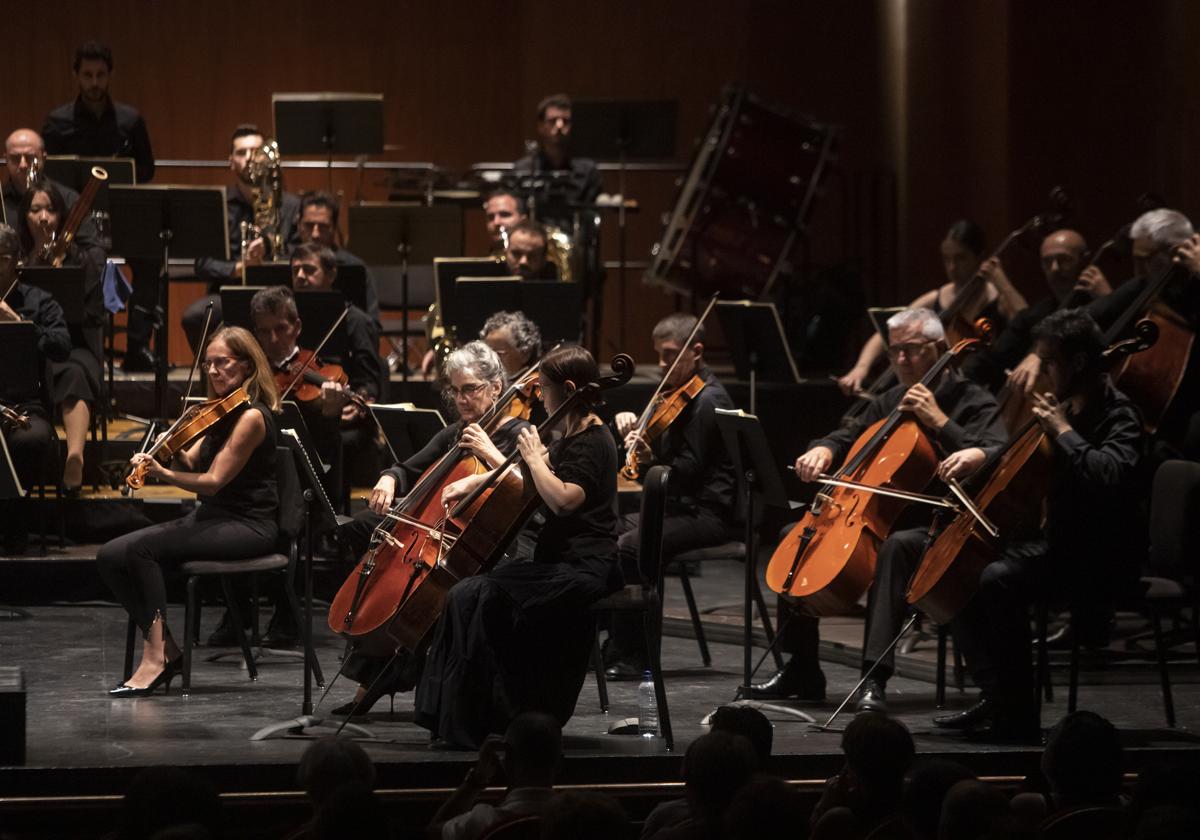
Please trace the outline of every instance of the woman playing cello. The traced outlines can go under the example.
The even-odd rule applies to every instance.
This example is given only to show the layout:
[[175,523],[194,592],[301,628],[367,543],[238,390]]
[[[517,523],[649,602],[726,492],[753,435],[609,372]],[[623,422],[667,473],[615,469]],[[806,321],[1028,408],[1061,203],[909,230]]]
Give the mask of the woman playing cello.
[[183,518],[147,527],[109,541],[98,550],[97,561],[102,578],[142,631],[144,642],[141,663],[129,679],[108,692],[112,698],[147,696],[180,672],[181,653],[166,625],[166,596],[162,567],[200,559],[251,557],[272,552],[277,542],[276,419],[279,403],[273,374],[257,341],[244,328],[225,327],[215,333],[204,351],[203,364],[212,397],[228,398],[243,390],[244,398],[209,427],[201,438],[178,451],[170,469],[144,452],[133,456],[134,468],[162,482],[197,494],[200,504]]
[[[450,589],[416,693],[415,722],[431,730],[436,743],[459,748],[477,748],[488,733],[501,731],[519,711],[545,711],[564,723],[571,715],[586,673],[595,620],[583,608],[622,585],[616,561],[616,484],[618,457],[612,434],[584,401],[570,409],[559,438],[547,449],[533,429],[522,431],[517,442],[525,466],[524,481],[533,483],[547,514],[531,563],[507,563],[483,574],[461,580]],[[541,384],[547,411],[553,414],[579,388],[600,378],[597,365],[586,349],[570,345],[550,352],[541,362]],[[442,499],[448,504],[468,496],[487,476],[473,476],[447,486]]]

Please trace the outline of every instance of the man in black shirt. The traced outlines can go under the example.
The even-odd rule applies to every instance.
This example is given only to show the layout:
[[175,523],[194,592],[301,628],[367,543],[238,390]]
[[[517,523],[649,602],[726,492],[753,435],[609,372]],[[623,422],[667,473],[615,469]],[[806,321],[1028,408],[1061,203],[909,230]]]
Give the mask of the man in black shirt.
[[530,190],[519,190],[531,195],[535,203],[535,216],[541,223],[554,225],[567,233],[574,229],[574,205],[593,203],[601,190],[601,179],[594,160],[571,157],[569,141],[572,121],[571,99],[566,94],[556,94],[542,99],[537,108],[537,139],[535,148],[514,163],[513,173],[519,180],[529,182]]
[[[6,161],[4,182],[2,190],[4,223],[15,228],[19,226],[19,214],[20,202],[26,191],[31,167],[41,168],[46,152],[44,143],[40,135],[28,128],[21,128],[12,132],[7,138],[5,144]],[[81,224],[74,240],[84,250],[99,247],[99,242],[94,223],[89,216]],[[50,179],[45,179],[58,190],[63,197],[68,211],[79,201],[79,194],[65,185]]]
[[380,310],[378,296],[373,276],[369,269],[359,257],[337,244],[339,206],[335,197],[328,192],[314,191],[303,194],[299,201],[299,218],[297,226],[300,243],[313,243],[333,251],[339,267],[350,266],[362,266],[365,270],[366,279],[365,312],[372,320],[376,328],[380,329]]
[[[890,356],[900,383],[877,398],[861,416],[847,420],[833,433],[812,442],[806,452],[797,459],[794,468],[801,481],[814,482],[844,460],[851,447],[868,427],[898,410],[915,418],[942,459],[937,473],[941,480],[966,478],[1006,441],[1001,421],[993,416],[996,402],[989,392],[950,369],[927,387],[921,381],[946,350],[944,329],[936,313],[928,309],[908,309],[888,319]],[[893,653],[888,649],[901,627],[908,609],[905,599],[908,583],[923,553],[928,533],[929,509],[915,505],[906,509],[878,550],[874,584],[870,588],[863,649],[863,672],[878,662],[871,679],[865,682],[858,703],[858,711],[886,711],[886,684],[893,671]],[[779,600],[780,646],[796,655],[767,682],[751,687],[754,697],[783,697],[797,695],[806,700],[820,699],[824,692],[824,678],[817,661],[817,620],[803,613],[783,595]]]
[[1034,413],[1054,449],[1050,480],[1046,487],[1044,536],[1034,529],[1008,534],[1000,557],[981,573],[979,592],[953,623],[955,641],[982,692],[980,700],[966,711],[934,718],[935,725],[966,730],[990,725],[990,736],[998,740],[1033,741],[1040,736],[1032,667],[1028,606],[1040,589],[1047,598],[1065,594],[1072,606],[1072,627],[1084,644],[1105,642],[1114,596],[1133,587],[1139,573],[1139,543],[1145,543],[1144,529],[1112,526],[1127,521],[1138,505],[1135,475],[1145,439],[1139,410],[1115,387],[1104,372],[1105,339],[1095,321],[1082,309],[1067,309],[1049,315],[1037,328],[1035,348],[1053,391],[1034,395]]
[[[697,384],[700,389],[663,433],[648,443],[638,427],[638,416],[622,411],[614,419],[617,435],[637,456],[640,476],[657,463],[670,467],[668,503],[664,518],[661,557],[667,561],[685,551],[719,545],[737,538],[734,495],[736,483],[732,462],[717,428],[715,410],[735,407],[726,390],[704,363],[704,329],[701,325],[690,347],[685,345],[697,321],[694,315],[678,313],[662,318],[651,333],[660,371],[666,377],[663,395]],[[618,615],[614,617],[606,656],[609,666],[605,673],[612,679],[640,679],[647,664],[640,620]],[[617,546],[625,580],[657,579],[658,569],[639,565],[640,530],[636,513],[625,517]]]
[[137,183],[145,183],[152,180],[155,170],[154,158],[145,122],[137,109],[127,104],[115,102],[109,95],[109,85],[113,68],[112,51],[107,45],[90,40],[76,50],[73,65],[78,91],[76,99],[53,110],[46,116],[42,130],[47,153],[57,155],[131,157],[135,160]]
[[503,256],[507,249],[507,236],[516,225],[526,220],[527,216],[524,201],[513,191],[502,188],[489,193],[485,200],[483,206],[486,228],[491,244],[490,254],[497,257]]
[[[50,480],[54,473],[46,471],[46,464],[57,464],[57,443],[47,409],[47,362],[65,362],[71,350],[71,339],[62,309],[45,290],[18,282],[16,265],[20,250],[19,237],[13,228],[0,223],[0,308],[0,323],[27,321],[34,324],[37,337],[36,358],[21,360],[24,365],[33,365],[39,373],[39,384],[32,390],[19,388],[9,379],[0,380],[0,400],[28,417],[29,429],[5,428],[1,432],[18,476],[24,485]],[[7,554],[22,554],[26,548],[27,525],[32,519],[23,500],[0,500],[0,528],[3,532],[3,551]],[[17,363],[14,358],[4,362],[10,366]]]
[[[226,205],[231,260],[218,257],[203,257],[195,259],[196,276],[208,281],[209,295],[194,302],[185,309],[182,318],[183,327],[192,348],[196,350],[203,329],[207,305],[213,304],[213,324],[219,323],[221,317],[220,286],[241,283],[244,265],[260,265],[267,257],[267,245],[263,238],[257,237],[247,243],[247,253],[242,254],[241,229],[242,221],[254,225],[254,211],[249,167],[252,157],[264,145],[264,135],[255,125],[242,124],[233,131],[229,161],[230,169],[235,178],[235,184],[226,187]],[[299,200],[293,193],[283,192],[278,220],[285,249],[297,241],[296,226],[298,216]],[[273,259],[282,259],[284,254],[270,254]]]

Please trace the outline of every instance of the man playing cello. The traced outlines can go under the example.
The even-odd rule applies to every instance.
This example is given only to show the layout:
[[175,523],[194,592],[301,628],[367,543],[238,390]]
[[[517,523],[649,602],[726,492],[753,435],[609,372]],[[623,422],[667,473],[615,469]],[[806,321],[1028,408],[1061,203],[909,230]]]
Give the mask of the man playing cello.
[[[841,427],[813,443],[795,462],[794,469],[801,481],[814,482],[844,460],[848,451],[867,428],[897,410],[915,417],[942,459],[938,471],[939,479],[964,478],[982,465],[990,451],[1005,443],[1004,428],[994,415],[995,399],[983,388],[948,368],[929,388],[921,382],[946,350],[944,328],[935,311],[921,308],[902,311],[888,320],[890,358],[900,383],[882,394],[858,417],[845,421]],[[875,578],[870,592],[863,650],[863,672],[879,661],[872,678],[865,683],[856,708],[860,711],[886,711],[885,685],[893,670],[893,656],[888,649],[900,629],[907,610],[905,599],[908,581],[916,567],[925,544],[929,519],[928,511],[910,505],[878,551]],[[795,656],[767,682],[752,687],[752,696],[766,698],[798,695],[803,699],[820,699],[824,692],[824,679],[817,661],[817,620],[801,612],[784,596],[780,597],[781,646]]]

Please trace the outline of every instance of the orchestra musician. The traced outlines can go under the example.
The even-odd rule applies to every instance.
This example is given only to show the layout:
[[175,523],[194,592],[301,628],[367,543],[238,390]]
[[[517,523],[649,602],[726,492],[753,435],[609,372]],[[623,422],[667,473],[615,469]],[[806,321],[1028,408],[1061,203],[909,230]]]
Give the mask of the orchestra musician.
[[593,204],[603,188],[599,172],[594,160],[572,156],[570,150],[570,137],[572,125],[572,105],[570,97],[565,94],[553,94],[542,99],[537,106],[536,146],[513,164],[513,174],[519,178],[529,178],[554,173],[557,177],[555,190],[533,191],[537,200],[535,217],[542,223],[553,225],[564,231],[574,230],[575,205]]
[[[949,368],[931,389],[920,382],[946,350],[944,328],[935,310],[918,308],[905,310],[888,319],[888,352],[900,382],[872,402],[860,417],[845,420],[838,429],[810,444],[806,452],[797,458],[793,469],[802,481],[814,482],[844,460],[848,451],[864,430],[896,409],[911,415],[919,423],[942,459],[937,473],[941,480],[966,478],[1006,441],[1003,425],[995,415],[996,399],[985,389]],[[875,578],[869,594],[863,649],[863,672],[876,662],[880,663],[864,685],[856,706],[859,711],[886,711],[886,684],[893,671],[894,655],[888,648],[900,630],[907,611],[905,598],[908,582],[919,561],[926,542],[930,518],[929,509],[913,505],[905,511],[878,550]],[[805,700],[821,700],[826,682],[817,661],[818,620],[800,612],[784,595],[779,598],[780,648],[794,654],[784,667],[764,683],[752,686],[752,697],[798,697]]]
[[507,234],[516,225],[526,220],[527,216],[524,200],[513,192],[505,188],[499,188],[488,194],[483,205],[486,228],[491,244],[490,252],[493,256],[500,257],[504,255],[507,249]]
[[252,335],[241,327],[223,327],[214,334],[204,349],[203,362],[211,397],[224,398],[242,387],[248,398],[207,429],[204,435],[178,452],[168,468],[146,453],[134,454],[130,464],[143,465],[149,477],[197,494],[200,504],[184,517],[137,530],[105,543],[97,553],[97,565],[103,579],[142,632],[144,641],[141,662],[131,677],[108,692],[113,699],[151,695],[162,684],[168,692],[171,680],[180,672],[182,655],[167,625],[167,609],[163,570],[191,560],[247,558],[274,552],[277,540],[278,489],[276,482],[276,461],[278,392],[268,361]]
[[[101,398],[104,314],[101,280],[105,255],[97,245],[83,249],[76,240],[68,246],[63,265],[84,267],[83,296],[86,322],[71,329],[72,348],[66,361],[51,361],[53,403],[61,409],[67,450],[62,481],[64,492],[70,496],[77,495],[83,482],[84,451],[92,416]],[[23,195],[19,205],[19,232],[25,264],[32,266],[45,264],[44,251],[61,232],[67,213],[66,203],[60,191],[47,179],[39,178]]]
[[[232,133],[229,166],[235,182],[226,188],[226,209],[231,260],[220,257],[202,257],[195,260],[196,275],[208,282],[208,294],[186,307],[182,316],[183,328],[193,351],[200,340],[206,318],[208,304],[212,304],[213,323],[219,323],[221,318],[221,304],[218,292],[221,285],[241,284],[244,265],[261,265],[268,255],[266,241],[259,235],[246,243],[246,253],[242,253],[241,224],[245,222],[253,226],[255,221],[250,164],[256,152],[263,147],[265,140],[262,131],[254,124],[241,124]],[[297,239],[296,223],[298,218],[299,198],[284,190],[278,217],[280,231],[285,247],[290,247]],[[284,259],[284,254],[270,254],[273,259]]]
[[[511,416],[503,417],[489,435],[479,424],[479,420],[491,409],[504,390],[506,378],[501,359],[482,341],[472,341],[451,352],[445,366],[447,384],[443,390],[443,398],[457,413],[458,419],[441,430],[420,450],[401,463],[394,465],[382,473],[372,490],[367,507],[340,530],[356,558],[362,555],[371,547],[372,535],[396,500],[405,495],[417,478],[458,443],[491,469],[497,467],[515,450],[519,433],[531,426],[527,421]],[[342,673],[360,683],[354,700],[333,710],[334,715],[365,714],[381,696],[412,688],[416,681],[407,656],[399,655],[389,666],[387,658],[366,657],[356,653],[347,658]],[[387,674],[380,676],[386,666]]]
[[[704,361],[704,325],[700,325],[690,346],[684,346],[698,322],[695,316],[677,312],[662,319],[653,328],[652,337],[661,375],[671,374],[663,389],[664,400],[698,376],[704,386],[662,433],[648,442],[638,428],[638,416],[628,411],[615,415],[614,427],[625,448],[636,448],[641,478],[651,466],[662,464],[671,467],[667,505],[662,526],[662,558],[666,560],[689,550],[719,545],[736,538],[735,505],[736,482],[732,462],[717,427],[715,410],[734,408],[729,394]],[[616,680],[640,679],[648,663],[640,619],[614,615],[605,656],[607,677]],[[656,581],[658,569],[639,567],[640,531],[636,512],[623,517],[617,550],[625,580],[638,580],[641,573]]]
[[151,182],[155,172],[154,158],[145,121],[137,109],[130,105],[114,101],[109,92],[113,71],[112,49],[106,44],[89,40],[76,49],[72,66],[78,93],[75,99],[49,112],[44,120],[42,134],[48,154],[90,157],[126,157],[135,159],[137,183]]
[[[18,477],[25,486],[49,479],[44,472],[45,465],[58,463],[58,445],[47,408],[47,363],[65,363],[71,351],[71,337],[60,305],[44,290],[20,282],[16,268],[21,251],[19,235],[11,226],[0,224],[0,322],[10,323],[24,321],[34,324],[37,334],[36,358],[21,360],[21,365],[32,365],[38,372],[38,385],[28,391],[6,377],[0,383],[0,401],[27,418],[28,428],[19,426],[5,427],[1,432]],[[0,499],[0,526],[3,530],[3,551],[9,555],[23,554],[27,547],[28,523],[33,520],[26,500]],[[17,360],[9,359],[4,364],[14,364]]]
[[[982,272],[987,280],[973,300],[963,306],[962,317],[971,324],[981,317],[989,318],[997,333],[1019,312],[1026,308],[1026,301],[1011,283],[997,258],[984,259],[984,233],[977,224],[961,218],[949,228],[940,246],[943,266],[947,282],[937,288],[923,294],[909,304],[909,309],[928,308],[939,314],[955,305],[959,290],[968,284],[977,273]],[[862,391],[867,378],[886,353],[882,338],[876,333],[871,336],[861,349],[858,359],[850,371],[838,378],[839,387],[848,395]]]
[[1135,588],[1145,541],[1145,530],[1126,526],[1138,505],[1135,472],[1145,439],[1139,410],[1112,383],[1104,369],[1105,339],[1096,322],[1082,309],[1064,309],[1048,315],[1037,327],[1035,349],[1053,391],[1035,394],[1034,412],[1053,448],[1052,467],[1046,490],[1044,532],[1001,534],[1005,544],[999,558],[983,569],[977,594],[952,624],[955,642],[982,695],[968,710],[933,718],[937,726],[961,730],[987,728],[990,740],[1039,743],[1040,733],[1032,661],[1028,607],[1036,597],[1066,597],[1072,608],[1072,628],[1083,645],[1107,643],[1114,597]]
[[[5,147],[6,156],[3,188],[3,219],[5,224],[15,227],[19,224],[19,204],[30,183],[30,168],[42,169],[46,153],[44,141],[37,132],[27,128],[18,128],[6,138]],[[84,219],[76,233],[75,241],[81,248],[88,249],[100,245],[94,222],[89,217]],[[78,193],[57,181],[47,179],[62,195],[67,210],[72,209],[79,198]]]
[[480,331],[480,339],[494,351],[503,365],[506,378],[510,380],[536,362],[542,353],[542,342],[539,327],[522,312],[499,311],[488,317]]
[[311,191],[302,195],[299,200],[299,219],[297,225],[300,244],[314,243],[333,252],[339,267],[350,266],[362,266],[366,271],[366,289],[365,310],[379,330],[380,326],[380,310],[377,290],[372,273],[361,259],[338,243],[339,204],[332,194],[321,191]]
[[[616,558],[617,519],[615,511],[618,456],[612,434],[586,402],[572,407],[558,437],[547,449],[533,428],[522,430],[516,442],[524,463],[523,481],[532,481],[547,514],[531,562],[501,563],[485,574],[464,578],[450,588],[437,624],[415,697],[415,722],[431,731],[436,746],[477,749],[489,733],[501,731],[521,711],[543,711],[564,724],[572,714],[585,677],[594,636],[594,620],[585,607],[622,586]],[[541,387],[546,410],[552,414],[581,386],[600,378],[593,356],[580,346],[565,346],[549,352],[541,361]],[[446,505],[461,499],[489,478],[482,474],[448,484],[441,497]]]

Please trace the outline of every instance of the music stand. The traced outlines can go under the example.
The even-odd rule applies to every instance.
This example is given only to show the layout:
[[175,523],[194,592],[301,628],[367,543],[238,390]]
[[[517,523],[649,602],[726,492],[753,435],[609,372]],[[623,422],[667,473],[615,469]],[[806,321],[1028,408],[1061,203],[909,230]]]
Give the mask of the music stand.
[[[304,564],[304,616],[301,624],[303,637],[302,641],[306,658],[304,670],[302,707],[300,716],[285,721],[273,723],[261,728],[249,738],[253,741],[265,740],[274,737],[292,737],[311,738],[317,736],[305,735],[304,729],[321,725],[325,718],[312,715],[312,677],[319,669],[312,643],[312,575],[314,538],[337,528],[339,520],[299,436],[291,429],[282,429],[281,440],[292,452],[304,502],[302,531],[305,535],[305,547],[302,555]],[[374,738],[373,733],[361,726],[347,721],[339,723],[339,733],[344,727],[359,737]]]
[[456,283],[460,277],[489,278],[501,278],[509,275],[509,270],[505,261],[489,257],[438,257],[433,260],[433,269],[435,284],[435,299],[443,326],[448,329],[457,321],[456,296]]
[[327,157],[328,191],[333,192],[332,163],[334,154],[366,155],[382,153],[384,149],[383,128],[383,94],[316,92],[312,93],[272,93],[274,134],[282,153],[293,156],[319,154]]
[[560,342],[573,344],[580,342],[583,301],[582,284],[557,281],[542,281],[524,280],[518,277],[489,278],[461,277],[455,281],[453,311],[455,320],[443,322],[454,324],[460,337],[477,336],[487,319],[497,311],[521,311],[539,327],[544,345],[548,347]]
[[[413,403],[380,404],[369,404],[370,409],[389,444],[396,463],[401,463],[422,448],[435,434],[446,426],[443,416],[437,409],[416,407]],[[406,486],[400,490],[407,493],[407,478]]]
[[[745,518],[744,542],[746,550],[744,588],[743,675],[740,697],[752,698],[753,595],[757,572],[757,558],[755,540],[755,504],[760,504],[788,509],[789,501],[764,432],[757,416],[738,410],[715,409],[716,423],[733,462],[738,479],[738,489],[743,498]],[[751,699],[736,700],[734,705],[744,705],[788,715],[813,724],[816,720],[807,713],[795,708],[765,703]]]
[[[302,347],[315,348],[345,308],[345,298],[341,292],[330,290],[302,290],[294,292],[297,310],[302,323],[298,344]],[[251,302],[254,295],[264,287],[236,285],[219,287],[222,310],[222,320],[227,325],[243,327],[253,333],[254,325],[251,310]],[[351,350],[346,325],[344,319],[327,341],[321,352],[323,356],[346,358]]]
[[867,314],[873,328],[884,344],[885,348],[889,345],[889,329],[886,322],[894,315],[904,310],[907,307],[867,307]]
[[292,287],[292,278],[290,262],[284,261],[280,262],[270,262],[245,266],[245,286],[261,287],[280,286]]
[[[349,210],[349,230],[355,253],[366,263],[384,272],[386,267],[399,266],[400,279],[401,339],[402,357],[406,353],[409,337],[409,308],[412,298],[410,265],[430,266],[439,255],[461,253],[464,239],[462,209],[456,206],[430,206],[401,204],[389,202],[370,202],[351,206]],[[421,270],[417,287],[417,306],[424,307],[437,298],[431,275]],[[408,364],[401,364],[402,389],[407,398]]]
[[748,300],[732,301],[717,300],[716,311],[732,355],[738,378],[750,381],[750,414],[755,414],[757,405],[757,385],[762,378],[772,382],[798,384],[801,380],[774,303],[759,303]]
[[107,158],[70,155],[45,156],[43,163],[45,175],[77,192],[82,192],[90,178],[92,167],[101,167],[108,175],[107,181],[102,182],[95,196],[90,214],[97,223],[97,228],[103,241],[110,217],[109,185],[136,185],[136,168],[134,159],[122,157]]
[[82,326],[86,319],[84,296],[84,268],[80,266],[51,267],[47,266],[26,266],[18,270],[21,282],[41,289],[49,293],[60,306],[68,326]]
[[155,402],[160,417],[167,417],[166,400],[169,309],[169,263],[172,258],[194,259],[203,256],[220,255],[227,259],[229,254],[228,229],[226,220],[225,191],[222,187],[190,187],[165,185],[143,186],[113,185],[109,190],[113,252],[127,259],[161,259],[157,312],[155,316]]

